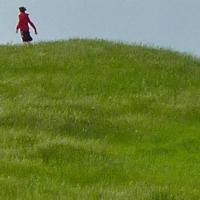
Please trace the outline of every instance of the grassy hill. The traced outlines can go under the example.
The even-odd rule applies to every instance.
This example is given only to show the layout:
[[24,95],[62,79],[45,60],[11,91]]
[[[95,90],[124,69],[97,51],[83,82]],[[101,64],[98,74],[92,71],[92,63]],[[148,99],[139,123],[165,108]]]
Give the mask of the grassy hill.
[[111,200],[137,200],[200,199],[200,136],[200,60],[195,57],[170,50],[98,40],[84,40],[74,39],[68,41],[46,42],[28,46],[0,46],[0,189],[0,199],[4,200],[29,199],[37,200],[52,199],[96,200],[100,199]]

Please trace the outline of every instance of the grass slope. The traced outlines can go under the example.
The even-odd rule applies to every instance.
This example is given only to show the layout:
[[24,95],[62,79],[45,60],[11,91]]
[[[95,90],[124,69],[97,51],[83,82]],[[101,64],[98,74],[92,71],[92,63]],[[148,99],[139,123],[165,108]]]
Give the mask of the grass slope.
[[200,60],[194,57],[169,50],[97,40],[75,40],[42,43],[30,46],[0,46],[0,54],[0,194],[0,199],[14,200],[19,199],[68,199],[94,200],[101,199],[127,199],[149,199],[153,200],[170,199],[200,199],[200,167],[200,134]]

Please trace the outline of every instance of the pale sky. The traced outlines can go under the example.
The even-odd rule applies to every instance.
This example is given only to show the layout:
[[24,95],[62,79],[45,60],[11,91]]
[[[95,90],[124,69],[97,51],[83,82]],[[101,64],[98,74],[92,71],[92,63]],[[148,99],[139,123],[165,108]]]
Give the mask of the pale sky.
[[18,14],[18,7],[22,5],[26,7],[31,19],[35,24],[38,29],[39,34],[36,36],[31,32],[35,42],[66,39],[73,38],[95,38],[113,40],[139,44],[140,43],[158,47],[170,48],[178,51],[191,53],[200,56],[200,0],[28,0],[0,0],[0,44],[13,43],[21,43],[20,35],[15,33],[15,29],[17,22]]

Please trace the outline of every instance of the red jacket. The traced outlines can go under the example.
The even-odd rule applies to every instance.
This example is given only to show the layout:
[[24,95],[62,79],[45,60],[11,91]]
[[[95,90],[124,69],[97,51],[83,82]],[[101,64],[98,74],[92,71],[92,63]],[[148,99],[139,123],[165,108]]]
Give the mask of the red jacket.
[[30,24],[36,32],[36,28],[32,21],[30,20],[29,15],[30,14],[24,13],[20,13],[19,16],[19,21],[16,28],[17,30],[20,29],[20,31],[29,31],[29,27],[28,24]]

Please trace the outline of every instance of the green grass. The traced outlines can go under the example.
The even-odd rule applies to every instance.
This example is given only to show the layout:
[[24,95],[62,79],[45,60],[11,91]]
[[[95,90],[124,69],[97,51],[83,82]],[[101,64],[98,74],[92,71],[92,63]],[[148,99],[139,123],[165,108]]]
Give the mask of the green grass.
[[200,136],[200,60],[194,56],[173,51],[169,49],[153,48],[141,45],[132,45],[101,40],[86,40],[74,39],[66,41],[46,42],[28,46],[0,46],[0,189],[0,199],[16,200],[27,199],[37,200],[52,199],[96,200],[100,199],[111,200],[155,200],[200,199]]

